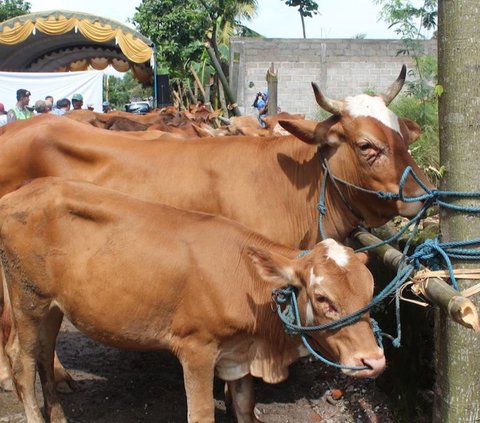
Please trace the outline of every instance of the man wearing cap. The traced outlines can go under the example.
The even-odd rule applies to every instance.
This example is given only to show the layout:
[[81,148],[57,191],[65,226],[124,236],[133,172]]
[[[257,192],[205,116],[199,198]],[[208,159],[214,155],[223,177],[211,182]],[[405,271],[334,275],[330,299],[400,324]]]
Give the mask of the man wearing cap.
[[2,126],[6,124],[7,122],[7,113],[5,110],[4,104],[2,103],[0,103],[0,126]]
[[24,120],[29,118],[33,116],[33,114],[27,107],[29,103],[31,94],[28,90],[24,89],[19,89],[16,93],[17,103],[13,108],[8,111],[7,118],[7,122],[12,122],[18,120]]
[[72,104],[73,110],[78,110],[82,109],[83,103],[83,96],[80,94],[77,93],[72,96]]

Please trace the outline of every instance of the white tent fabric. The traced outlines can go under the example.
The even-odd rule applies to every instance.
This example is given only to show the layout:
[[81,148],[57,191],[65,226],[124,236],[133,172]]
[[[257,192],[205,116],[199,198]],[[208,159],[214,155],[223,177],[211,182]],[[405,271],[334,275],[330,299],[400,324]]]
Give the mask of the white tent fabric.
[[36,101],[40,99],[44,99],[47,95],[53,96],[55,102],[62,98],[67,98],[71,100],[73,94],[78,93],[82,94],[84,101],[83,108],[87,108],[87,104],[93,104],[96,112],[102,112],[103,80],[103,71],[90,71],[66,72],[44,72],[46,73],[36,72],[31,73],[25,72],[0,72],[0,102],[4,104],[6,110],[12,108],[16,102],[16,91],[21,88],[26,89],[31,92],[31,94],[29,106],[33,107]]

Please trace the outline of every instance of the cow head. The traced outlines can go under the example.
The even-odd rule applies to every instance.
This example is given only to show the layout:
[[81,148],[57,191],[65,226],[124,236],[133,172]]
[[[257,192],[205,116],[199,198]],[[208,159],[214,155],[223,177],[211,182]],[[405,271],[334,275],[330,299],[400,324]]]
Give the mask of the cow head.
[[[407,69],[404,66],[399,76],[386,93],[374,96],[364,94],[346,98],[341,101],[330,99],[323,95],[316,84],[312,83],[317,103],[325,110],[333,114],[323,122],[307,121],[278,121],[284,128],[301,140],[309,144],[318,146],[320,157],[326,160],[333,175],[355,185],[369,190],[399,193],[399,180],[406,167],[410,166],[413,170],[426,185],[433,188],[427,178],[414,161],[408,150],[408,145],[416,140],[420,134],[420,128],[416,123],[406,119],[399,118],[387,107],[403,86]],[[367,226],[380,226],[396,215],[410,217],[416,215],[422,206],[421,202],[406,203],[399,200],[383,200],[373,194],[369,194],[337,184],[351,207]],[[408,177],[403,191],[406,196],[417,196],[425,193],[411,177]]]
[[[294,286],[298,289],[298,302],[302,326],[315,326],[334,321],[353,313],[368,304],[372,300],[374,284],[372,275],[365,265],[366,255],[361,253],[355,254],[352,249],[343,246],[330,238],[317,244],[311,252],[303,257],[291,260],[282,256],[255,249],[250,249],[249,255],[262,279],[277,287]],[[378,346],[370,324],[369,314],[367,313],[353,324],[334,330],[326,330],[311,333],[316,349],[335,362],[351,367],[368,366],[366,370],[342,370],[348,374],[358,377],[376,377],[385,369],[385,357],[382,349]]]

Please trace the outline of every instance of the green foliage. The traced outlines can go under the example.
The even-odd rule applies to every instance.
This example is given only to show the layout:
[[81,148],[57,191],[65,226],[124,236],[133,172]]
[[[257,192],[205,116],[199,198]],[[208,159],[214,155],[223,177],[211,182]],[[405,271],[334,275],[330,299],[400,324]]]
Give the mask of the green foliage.
[[318,3],[314,0],[280,0],[284,1],[287,6],[294,7],[298,7],[298,11],[300,15],[301,19],[303,35],[303,38],[306,38],[305,22],[304,19],[306,17],[312,17],[314,15],[319,13],[318,8]]
[[294,7],[298,7],[298,11],[302,17],[312,17],[314,15],[319,13],[318,8],[318,3],[314,0],[280,0],[284,1],[287,6]]
[[395,27],[395,32],[400,35],[402,39],[413,39],[424,38],[422,30],[433,30],[437,24],[437,0],[423,0],[423,4],[416,6],[419,2],[413,2],[410,0],[374,0],[374,4],[382,5],[382,10],[380,16],[390,27]]
[[204,49],[203,44],[210,24],[208,15],[198,1],[156,0],[144,0],[136,9],[133,21],[139,31],[149,37],[157,47],[157,59],[160,67],[163,71],[167,70],[172,77],[181,77],[188,74],[188,62],[199,60]]
[[130,71],[129,71],[121,78],[113,76],[108,76],[108,93],[104,91],[104,98],[108,98],[112,108],[119,110],[124,110],[124,105],[132,101],[144,100],[151,96],[152,96],[152,87],[145,88],[138,82]]
[[437,14],[437,0],[426,0],[414,2],[410,0],[374,0],[376,4],[382,5],[381,18],[401,36],[403,45],[398,54],[407,55],[413,60],[414,66],[409,71],[404,91],[406,95],[393,103],[391,107],[399,116],[408,118],[418,123],[422,129],[422,136],[411,148],[412,153],[418,163],[434,182],[440,178],[442,173],[439,167],[439,145],[437,100],[442,91],[436,83],[437,77],[437,59],[431,56],[426,56],[420,41],[426,38],[425,31],[431,31],[436,28]]
[[439,152],[439,128],[438,119],[437,100],[435,99],[425,102],[411,95],[403,95],[394,100],[389,108],[400,117],[406,118],[416,122],[421,126],[421,136],[415,143],[410,145],[411,152],[416,161],[419,165],[427,174],[434,183],[441,178],[441,174]]
[[24,0],[0,0],[0,22],[2,22],[17,16],[18,16],[30,13],[31,4]]

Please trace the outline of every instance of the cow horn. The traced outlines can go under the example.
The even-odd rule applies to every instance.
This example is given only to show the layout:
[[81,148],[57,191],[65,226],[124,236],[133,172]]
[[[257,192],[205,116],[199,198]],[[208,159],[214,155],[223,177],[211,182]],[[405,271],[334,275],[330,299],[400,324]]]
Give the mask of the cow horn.
[[342,115],[343,110],[344,106],[343,102],[341,101],[330,99],[323,95],[318,87],[316,83],[312,82],[312,85],[317,103],[323,109],[335,115]]
[[400,73],[398,77],[394,83],[389,87],[385,93],[380,94],[380,96],[383,100],[387,106],[389,105],[398,94],[401,90],[404,84],[406,76],[406,65],[403,65]]

